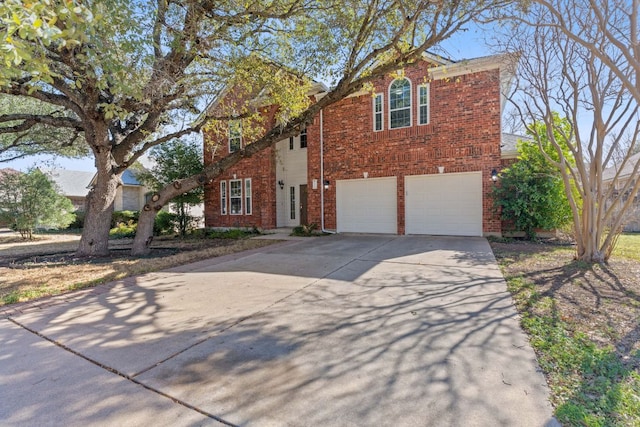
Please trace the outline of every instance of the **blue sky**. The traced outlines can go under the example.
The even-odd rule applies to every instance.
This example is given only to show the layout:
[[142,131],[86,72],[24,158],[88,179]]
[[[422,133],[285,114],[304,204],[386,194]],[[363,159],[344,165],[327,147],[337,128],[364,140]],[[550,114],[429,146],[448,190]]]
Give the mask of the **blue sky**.
[[[458,60],[474,58],[489,55],[492,53],[490,49],[486,44],[485,39],[488,29],[482,29],[471,25],[468,30],[454,35],[454,36],[440,45],[446,51],[446,55],[449,59]],[[80,159],[70,159],[61,157],[47,156],[33,156],[5,163],[0,163],[0,168],[8,167],[19,170],[25,170],[34,166],[43,166],[49,168],[61,168],[69,170],[86,171],[95,171],[94,161],[92,157]]]

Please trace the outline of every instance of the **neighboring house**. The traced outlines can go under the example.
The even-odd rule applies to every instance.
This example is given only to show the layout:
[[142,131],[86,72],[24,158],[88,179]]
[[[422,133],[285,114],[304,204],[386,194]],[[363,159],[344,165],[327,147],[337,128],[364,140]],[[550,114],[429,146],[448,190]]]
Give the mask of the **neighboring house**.
[[[86,197],[90,189],[95,184],[96,174],[92,172],[74,171],[60,169],[43,170],[59,187],[60,192],[71,200],[76,210],[84,211]],[[114,210],[118,211],[127,210],[138,211],[145,205],[145,196],[148,192],[147,188],[139,182],[132,171],[126,170],[121,177],[122,185],[118,186],[116,196],[114,203]]]
[[[509,57],[500,55],[455,62],[426,56],[424,61],[406,68],[402,78],[387,76],[373,82],[374,92],[362,91],[324,109],[300,135],[280,142],[250,158],[244,159],[205,187],[205,225],[209,227],[237,227],[254,226],[267,229],[315,223],[322,228],[339,232],[483,236],[501,234],[501,221],[491,201],[492,175],[501,168],[501,119],[505,93],[511,80]],[[247,144],[230,125],[228,134],[205,132],[205,165],[212,162],[212,145],[218,144],[216,159]],[[315,84],[309,96],[317,100],[326,93],[326,86]],[[265,108],[268,125],[274,125],[273,108]]]
[[[603,171],[603,183],[606,185],[611,185],[617,173],[618,177],[615,187],[616,195],[621,191],[627,182],[631,181],[632,187],[640,177],[639,173],[633,174],[635,166],[640,160],[640,152],[629,158],[624,167],[618,173],[619,167],[615,166],[608,168]],[[640,232],[640,192],[634,194],[624,194],[620,202],[623,203],[630,197],[634,198],[633,204],[630,207],[625,217],[624,231]]]

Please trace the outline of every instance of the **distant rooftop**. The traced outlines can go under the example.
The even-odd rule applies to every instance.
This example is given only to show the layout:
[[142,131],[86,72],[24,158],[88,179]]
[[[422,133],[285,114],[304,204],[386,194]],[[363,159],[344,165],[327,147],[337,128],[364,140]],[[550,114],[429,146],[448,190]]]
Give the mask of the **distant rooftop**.
[[[624,167],[618,177],[623,179],[630,177],[636,164],[640,161],[640,153],[637,153],[629,158]],[[604,181],[612,180],[615,176],[619,166],[615,165],[608,168],[603,171],[602,177]]]
[[506,158],[518,156],[517,145],[518,140],[525,140],[530,141],[534,140],[529,136],[525,135],[520,135],[508,133],[502,133],[501,150],[502,157],[506,157]]
[[73,171],[62,169],[42,169],[42,172],[51,178],[58,186],[62,194],[66,196],[84,197],[88,194],[90,183],[95,174],[94,172],[77,171]]

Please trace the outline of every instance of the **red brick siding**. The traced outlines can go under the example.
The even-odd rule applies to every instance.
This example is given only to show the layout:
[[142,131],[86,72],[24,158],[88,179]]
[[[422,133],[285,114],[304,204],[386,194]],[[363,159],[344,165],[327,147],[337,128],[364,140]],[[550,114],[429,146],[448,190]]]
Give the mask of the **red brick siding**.
[[[275,157],[273,148],[269,147],[250,158],[245,158],[205,186],[204,207],[205,227],[247,227],[276,228],[276,202]],[[218,128],[204,132],[204,160],[205,166],[209,165],[214,161],[228,155],[228,129],[225,124]],[[220,181],[227,180],[227,204],[229,208],[229,180],[234,180],[234,175],[243,182],[242,215],[231,215],[228,207],[226,215],[221,214],[220,195]],[[252,183],[252,211],[251,215],[244,214],[246,208],[245,185],[244,180],[251,177]],[[263,111],[265,129],[273,126],[274,120],[275,108],[268,108]],[[215,159],[211,156],[215,142],[220,144],[215,153]],[[246,139],[242,139],[242,148],[246,143]],[[226,105],[224,109],[230,109]]]
[[[492,182],[490,178],[492,168],[500,168],[500,142],[501,138],[499,78],[498,70],[483,72],[454,78],[449,81],[439,80],[430,82],[430,124],[422,126],[417,126],[416,101],[417,82],[423,82],[423,72],[415,68],[405,73],[412,82],[413,127],[388,130],[388,86],[392,80],[389,76],[376,84],[376,92],[385,93],[384,123],[386,131],[373,132],[372,98],[369,94],[346,99],[326,109],[324,113],[324,166],[325,178],[331,182],[331,187],[325,194],[325,228],[336,229],[335,180],[363,178],[363,172],[368,172],[369,178],[392,176],[397,176],[398,190],[398,232],[404,235],[404,176],[437,173],[437,166],[445,166],[445,173],[479,171],[483,172],[483,232],[488,233],[497,233],[501,230],[499,217],[494,214],[490,197]],[[310,144],[309,155],[309,177],[319,177],[319,146]],[[309,221],[320,223],[319,210],[309,211]],[[319,192],[310,193],[310,205],[320,205]]]
[[[330,181],[330,188],[325,193],[325,228],[336,229],[336,209],[335,200],[336,180],[363,178],[363,172],[367,172],[369,178],[397,176],[398,192],[398,233],[405,234],[404,176],[438,173],[437,166],[445,166],[445,173],[482,171],[483,199],[483,232],[488,233],[499,233],[501,229],[500,217],[494,213],[490,194],[493,183],[490,178],[492,169],[500,167],[501,117],[498,69],[430,82],[430,124],[417,126],[417,86],[424,81],[425,71],[417,67],[406,70],[406,75],[412,82],[412,111],[413,125],[407,128],[388,130],[388,88],[393,78],[387,77],[375,82],[376,92],[384,93],[384,132],[373,132],[372,98],[369,94],[348,98],[327,108],[323,113],[324,161],[324,177]],[[254,214],[250,216],[220,215],[219,198],[219,180],[208,186],[205,202],[205,220],[207,226],[235,226],[254,225],[267,228],[276,227],[276,204],[275,155],[271,149],[251,159],[245,159],[221,178],[229,180],[235,172],[239,178],[251,177],[253,181]],[[320,121],[319,115],[308,128],[308,218],[310,223],[321,224]],[[311,183],[318,179],[318,188],[314,190]],[[212,135],[205,135],[206,140],[215,139]]]

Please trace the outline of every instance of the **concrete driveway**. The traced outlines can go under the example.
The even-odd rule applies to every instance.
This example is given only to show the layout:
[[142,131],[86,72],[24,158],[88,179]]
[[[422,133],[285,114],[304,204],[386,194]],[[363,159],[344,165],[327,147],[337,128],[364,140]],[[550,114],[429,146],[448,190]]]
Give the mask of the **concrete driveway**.
[[281,243],[261,249],[129,279],[63,298],[52,299],[42,306],[0,320],[0,425],[115,425],[366,426],[554,426],[546,385],[525,335],[519,327],[516,313],[488,243],[482,238],[338,235]]

